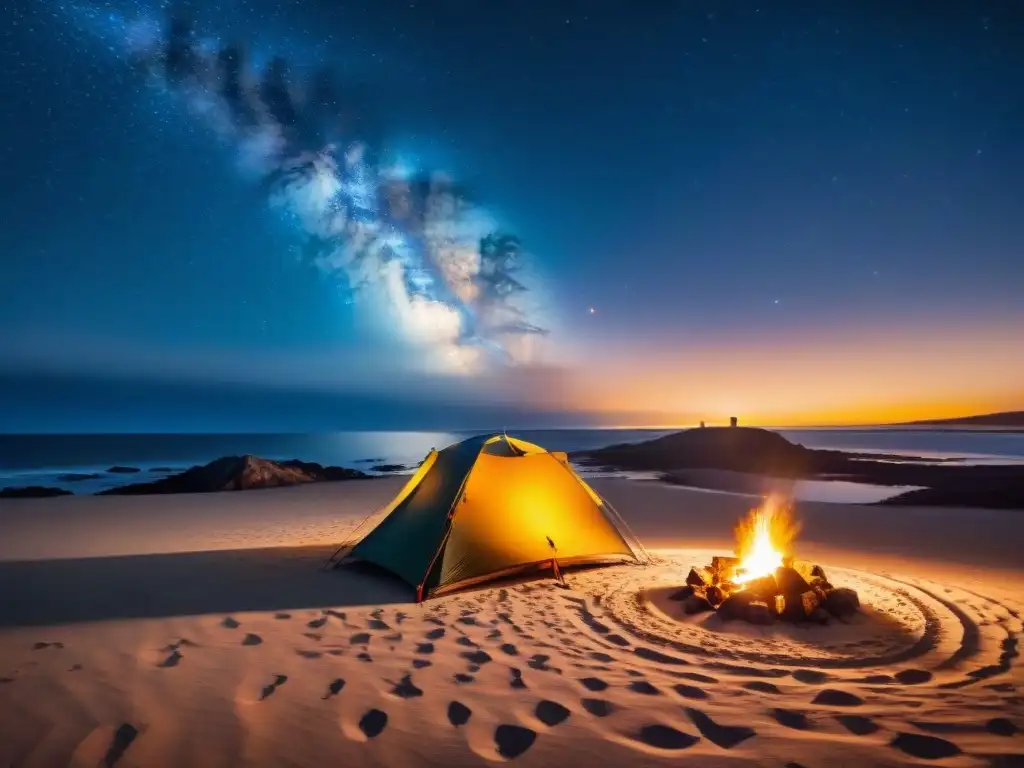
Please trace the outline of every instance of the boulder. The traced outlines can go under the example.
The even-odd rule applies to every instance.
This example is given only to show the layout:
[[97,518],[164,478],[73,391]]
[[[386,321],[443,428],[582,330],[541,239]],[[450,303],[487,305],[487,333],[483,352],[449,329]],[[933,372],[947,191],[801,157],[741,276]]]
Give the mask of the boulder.
[[754,600],[747,606],[746,617],[748,622],[758,625],[769,625],[773,623],[776,618],[766,602],[759,600]]
[[713,556],[711,563],[711,569],[717,576],[719,581],[724,581],[729,579],[733,575],[736,568],[739,564],[739,558],[723,556]]
[[773,598],[779,591],[777,582],[773,573],[747,582],[744,589],[761,598]]
[[813,612],[819,608],[820,600],[816,592],[809,589],[802,593],[787,593],[776,595],[775,600],[776,613],[783,619],[791,621],[803,621],[809,618]]
[[689,615],[713,610],[713,608],[705,596],[695,592],[683,601],[682,606],[684,612]]
[[716,586],[713,585],[706,588],[705,592],[705,596],[710,605],[717,608],[721,604],[725,598],[723,590]]
[[675,601],[682,601],[688,598],[694,594],[694,588],[690,585],[686,585],[669,595],[669,599]]
[[859,608],[859,598],[855,590],[848,588],[837,588],[829,591],[824,601],[823,606],[831,615],[838,617],[843,617],[848,616],[856,612]]
[[686,579],[686,583],[692,586],[707,586],[714,583],[714,579],[713,575],[709,569],[701,567],[692,567]]
[[748,606],[756,597],[751,593],[744,590],[729,595],[719,606],[717,610],[718,615],[724,620],[738,620],[746,618]]
[[814,610],[809,616],[809,620],[822,625],[826,625],[830,622],[831,618],[830,614],[825,610],[820,607]]
[[781,566],[775,570],[775,579],[780,593],[790,596],[796,596],[811,590],[811,585],[805,578],[800,571],[793,567]]

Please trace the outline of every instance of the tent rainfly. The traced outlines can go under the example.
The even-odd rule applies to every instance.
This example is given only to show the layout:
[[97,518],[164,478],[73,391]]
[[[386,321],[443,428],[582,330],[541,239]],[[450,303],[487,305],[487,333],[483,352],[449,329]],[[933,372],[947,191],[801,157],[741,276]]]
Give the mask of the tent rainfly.
[[387,569],[415,587],[418,601],[496,578],[536,569],[566,565],[638,562],[638,558],[612,519],[622,520],[572,469],[565,453],[549,452],[534,444],[501,434],[476,436],[438,451],[432,450],[398,495],[382,510],[383,520],[351,549],[342,562],[363,560]]

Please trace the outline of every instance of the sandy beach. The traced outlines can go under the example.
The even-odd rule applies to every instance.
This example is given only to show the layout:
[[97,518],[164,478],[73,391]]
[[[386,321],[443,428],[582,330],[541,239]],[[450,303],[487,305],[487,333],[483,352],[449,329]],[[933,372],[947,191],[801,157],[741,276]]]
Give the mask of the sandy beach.
[[801,502],[798,554],[823,564],[833,581],[858,589],[865,611],[851,621],[820,627],[724,623],[711,614],[687,618],[667,596],[691,566],[732,550],[732,527],[751,505],[751,498],[622,479],[595,479],[592,485],[615,505],[654,557],[654,564],[569,573],[567,591],[548,580],[507,582],[415,604],[408,585],[367,569],[320,570],[337,544],[402,485],[401,477],[250,492],[148,497],[73,497],[0,503],[0,766],[468,765],[514,764],[840,766],[887,765],[1024,766],[1024,668],[1018,655],[1024,605],[1024,515],[998,510],[898,508]]

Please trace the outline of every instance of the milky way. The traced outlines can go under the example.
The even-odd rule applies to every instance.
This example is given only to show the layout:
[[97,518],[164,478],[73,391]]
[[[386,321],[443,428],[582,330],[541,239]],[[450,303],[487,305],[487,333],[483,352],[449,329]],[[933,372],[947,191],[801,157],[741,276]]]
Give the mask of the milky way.
[[416,173],[385,163],[372,108],[324,69],[307,77],[292,76],[285,58],[274,58],[264,67],[253,66],[242,46],[211,43],[182,18],[157,19],[145,14],[134,20],[74,5],[76,17],[109,35],[113,27],[129,61],[151,86],[163,89],[234,150],[240,170],[259,179],[268,206],[294,222],[303,242],[303,254],[325,272],[342,275],[363,308],[378,315],[404,340],[426,350],[429,366],[447,371],[474,372],[493,364],[529,362],[545,329],[538,325],[522,266],[524,258],[518,238],[502,231],[490,215],[452,179],[441,173]]

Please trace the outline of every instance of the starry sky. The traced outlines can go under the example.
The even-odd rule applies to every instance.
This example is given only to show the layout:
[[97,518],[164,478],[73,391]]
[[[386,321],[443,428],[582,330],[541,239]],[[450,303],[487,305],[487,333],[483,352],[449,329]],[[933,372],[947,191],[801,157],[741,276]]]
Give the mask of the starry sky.
[[526,425],[660,425],[741,419],[771,425],[875,423],[1024,408],[1024,295],[1024,10],[1009,2],[778,2],[426,0],[157,2],[12,0],[0,38],[3,109],[0,126],[0,421],[6,431],[208,430],[491,426],[498,420]]

